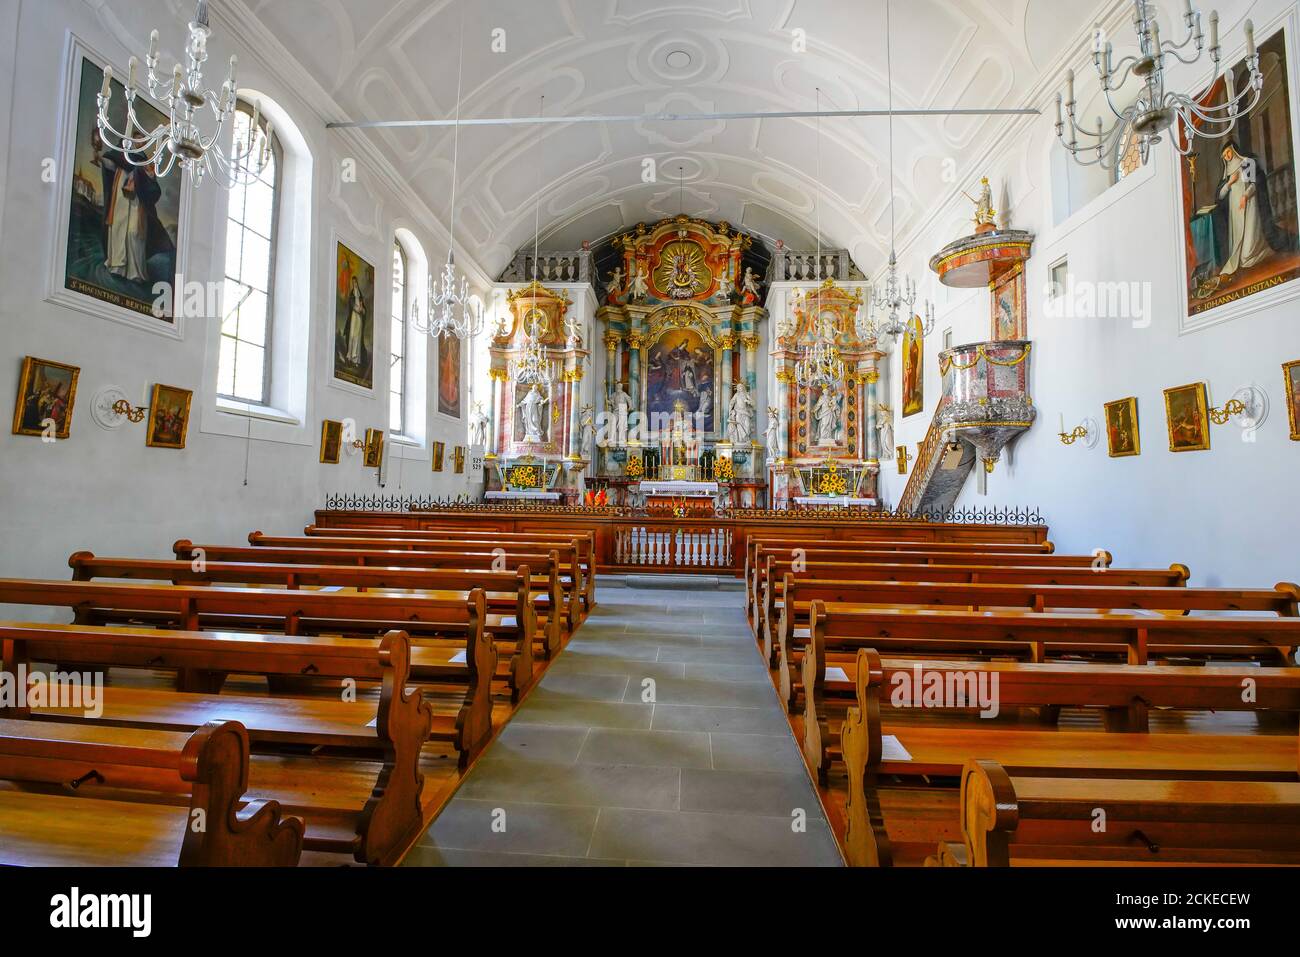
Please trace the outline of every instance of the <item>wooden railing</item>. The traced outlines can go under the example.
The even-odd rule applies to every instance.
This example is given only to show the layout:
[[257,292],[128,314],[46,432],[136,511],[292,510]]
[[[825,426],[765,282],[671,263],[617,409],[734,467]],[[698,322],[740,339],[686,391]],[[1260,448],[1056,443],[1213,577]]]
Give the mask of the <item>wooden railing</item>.
[[638,523],[630,526],[616,526],[613,531],[612,565],[660,570],[677,568],[733,570],[734,554],[734,533],[730,527],[685,526]]
[[933,472],[933,463],[937,455],[942,434],[933,418],[914,461],[914,466],[898,503],[897,510],[905,514],[915,512],[920,506],[925,489]]

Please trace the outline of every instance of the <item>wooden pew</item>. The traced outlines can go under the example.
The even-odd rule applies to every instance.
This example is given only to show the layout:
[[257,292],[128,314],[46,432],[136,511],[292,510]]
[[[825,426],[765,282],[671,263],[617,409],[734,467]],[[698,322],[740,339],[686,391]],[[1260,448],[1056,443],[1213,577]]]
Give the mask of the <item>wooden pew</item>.
[[[218,584],[269,585],[287,589],[345,587],[364,592],[367,588],[409,590],[425,596],[459,600],[475,587],[483,588],[489,611],[484,624],[503,654],[501,663],[512,701],[517,703],[535,679],[534,642],[539,635],[531,575],[526,565],[514,572],[464,571],[322,565],[297,565],[266,563],[195,562],[97,557],[83,550],[68,558],[74,581],[114,580],[165,581],[175,584]],[[559,643],[557,618],[551,615],[548,626],[551,631],[540,635],[544,654],[549,657]]]
[[310,536],[362,538],[391,538],[474,543],[521,545],[538,545],[575,543],[582,574],[582,593],[587,613],[595,604],[595,566],[596,542],[595,533],[592,529],[519,532],[504,532],[488,531],[481,528],[451,527],[431,527],[419,529],[348,527],[330,527],[313,524],[305,527],[304,534]]
[[[1300,865],[1300,783],[1130,780],[1014,776],[994,760],[969,760],[963,771],[960,795],[962,851],[944,855],[946,864],[986,867],[1098,864],[1125,865]],[[1093,826],[1098,808],[1105,812],[1105,830],[1097,831]]]
[[428,552],[471,552],[500,554],[507,562],[515,563],[514,555],[554,551],[560,552],[562,576],[572,577],[574,595],[579,601],[574,607],[573,629],[588,614],[594,592],[594,574],[587,574],[582,557],[583,539],[572,537],[529,537],[539,539],[534,541],[510,541],[493,534],[484,534],[473,538],[464,536],[432,537],[423,532],[408,532],[403,536],[390,536],[385,532],[378,535],[360,536],[305,535],[301,537],[289,536],[268,536],[258,530],[248,536],[249,545],[274,547],[401,549]]
[[[244,800],[249,768],[249,738],[238,721],[208,721],[189,735],[0,718],[0,778],[17,785],[0,791],[0,866],[295,866],[303,850],[304,823],[298,817],[283,817],[276,801]],[[176,795],[187,799],[185,806],[176,803]]]
[[1145,587],[1168,588],[1184,587],[1190,574],[1186,566],[1176,564],[1167,569],[1066,569],[1012,566],[948,565],[832,564],[813,564],[798,573],[785,566],[769,576],[763,591],[758,635],[769,664],[774,667],[778,659],[781,619],[784,612],[784,588],[786,579],[846,582],[908,582],[994,584],[1030,584],[1064,586]]
[[841,574],[835,569],[854,564],[875,564],[882,563],[929,566],[1033,567],[1066,570],[1100,571],[1111,566],[1112,558],[1109,552],[1100,551],[1098,555],[1026,554],[1008,554],[981,552],[861,552],[854,554],[810,551],[802,558],[766,553],[760,547],[757,557],[757,572],[752,592],[747,598],[753,605],[752,615],[756,636],[763,625],[763,609],[766,602],[765,592],[787,572],[806,573],[819,578],[856,578],[861,576],[851,572]]
[[561,598],[560,627],[571,635],[582,622],[581,599],[578,587],[582,579],[572,576],[572,558],[566,559],[561,548],[541,550],[494,552],[487,548],[477,551],[467,551],[458,546],[414,542],[372,547],[363,540],[336,540],[301,538],[281,539],[293,545],[273,545],[265,537],[255,546],[229,546],[193,543],[185,539],[174,543],[173,552],[180,560],[252,561],[306,564],[346,564],[360,566],[410,567],[466,570],[508,570],[526,563],[533,571],[549,573],[554,567]]
[[[782,696],[791,712],[797,705],[799,656],[810,635],[809,616],[812,602],[821,601],[830,615],[871,606],[902,607],[948,607],[973,610],[988,608],[1011,611],[1017,608],[1036,613],[1046,610],[1149,610],[1184,614],[1195,611],[1262,613],[1296,618],[1300,587],[1293,583],[1280,583],[1272,589],[1156,588],[1121,585],[1047,585],[1035,583],[839,582],[797,578],[786,573],[783,590],[783,601],[777,631],[778,674]],[[836,646],[838,635],[826,639],[828,652]]]
[[[280,756],[273,764],[254,761],[252,787],[278,797],[284,807],[305,812],[308,849],[351,853],[358,862],[390,864],[423,832],[421,750],[427,740],[455,748],[462,771],[483,748],[491,736],[490,706],[484,714],[477,691],[488,683],[476,676],[491,673],[496,654],[488,640],[475,642],[481,656],[470,661],[473,685],[455,714],[436,714],[419,692],[410,690],[412,651],[407,633],[393,630],[379,639],[364,640],[298,635],[184,631],[151,628],[0,622],[0,647],[9,670],[42,661],[145,670],[175,668],[218,677],[230,673],[378,682],[378,702],[236,694],[200,694],[132,687],[105,687],[104,715],[94,720],[69,707],[19,708],[15,715],[30,720],[82,721],[131,727],[175,730],[198,727],[224,714],[242,721],[253,744],[276,748],[311,746],[358,751],[370,756],[358,776],[319,770],[315,760]],[[482,619],[482,593],[475,593],[469,614]]]
[[[925,854],[940,841],[955,839],[959,820],[957,796],[951,789],[898,785],[889,782],[959,778],[963,765],[974,756],[998,761],[1016,774],[1086,777],[1137,777],[1166,780],[1298,781],[1296,735],[1158,734],[983,728],[966,723],[957,727],[934,721],[889,724],[882,716],[883,668],[864,651],[856,666],[857,704],[847,710],[840,734],[847,781],[843,846],[847,860],[854,865],[889,865],[898,855]],[[1049,690],[1057,705],[1090,704],[1098,698],[1094,685],[1067,676],[1067,680]],[[1155,685],[1140,675],[1131,678],[1130,693],[1141,694]],[[885,743],[896,744],[907,753],[885,753]],[[1275,620],[1270,625],[1290,625],[1290,620]],[[899,833],[891,837],[891,819]]]
[[[490,680],[496,669],[497,651],[485,628],[485,599],[479,588],[460,598],[438,598],[401,594],[344,594],[299,590],[9,579],[0,579],[0,603],[73,608],[80,624],[98,624],[105,621],[138,622],[188,631],[209,630],[277,631],[289,635],[349,635],[374,638],[396,628],[423,636],[456,636],[451,640],[412,648],[411,680],[461,686],[451,707],[464,716],[465,731],[456,742],[466,764],[485,744],[491,733],[492,702]],[[222,668],[178,665],[179,691],[219,692],[225,678]],[[306,669],[295,674],[318,677],[318,672]],[[464,651],[464,661],[452,661],[458,651]],[[337,639],[345,644],[356,639],[345,637]]]

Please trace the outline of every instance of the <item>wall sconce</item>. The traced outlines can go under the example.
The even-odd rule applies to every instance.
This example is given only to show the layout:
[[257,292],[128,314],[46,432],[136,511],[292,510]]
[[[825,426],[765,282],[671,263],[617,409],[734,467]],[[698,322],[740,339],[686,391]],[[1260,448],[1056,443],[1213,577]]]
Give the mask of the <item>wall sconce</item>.
[[1226,425],[1233,417],[1240,417],[1240,425],[1247,429],[1257,429],[1267,419],[1269,404],[1267,393],[1255,385],[1246,385],[1236,390],[1230,398],[1219,408],[1210,407],[1207,411],[1208,416],[1215,425]]
[[1081,440],[1086,448],[1093,448],[1098,443],[1099,429],[1095,420],[1089,417],[1084,419],[1068,433],[1065,429],[1065,421],[1062,414],[1060,424],[1059,440],[1064,445],[1072,445]]
[[110,431],[116,430],[124,421],[137,424],[145,418],[148,406],[133,406],[128,400],[124,391],[119,386],[106,386],[97,392],[92,400],[92,417],[101,428]]

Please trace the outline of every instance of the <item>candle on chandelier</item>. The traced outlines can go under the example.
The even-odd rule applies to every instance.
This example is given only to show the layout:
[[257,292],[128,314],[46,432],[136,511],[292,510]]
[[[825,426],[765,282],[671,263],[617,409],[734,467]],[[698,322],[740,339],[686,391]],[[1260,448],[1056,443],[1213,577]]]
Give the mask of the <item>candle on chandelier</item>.
[[111,96],[111,90],[112,70],[111,66],[105,66],[103,73],[103,80],[100,95],[103,99],[108,100]]
[[229,63],[229,82],[232,88],[232,90],[236,88],[236,82],[237,56],[232,54]]
[[226,81],[222,87],[218,108],[219,112],[223,113],[227,112],[230,98],[231,89],[229,81]]
[[1184,17],[1190,19],[1192,16],[1193,12],[1191,0],[1184,0],[1184,11],[1185,9]]
[[159,33],[157,29],[151,30],[148,58],[150,63],[156,62],[158,54]]
[[1064,123],[1062,108],[1063,98],[1059,91],[1056,96],[1056,123],[1058,127],[1063,126],[1063,121]]
[[128,64],[128,89],[134,89],[136,85],[138,66],[138,58],[134,55],[130,57]]
[[1153,18],[1151,22],[1150,36],[1151,38],[1151,55],[1158,58],[1161,53],[1161,46],[1158,21]]
[[1074,88],[1075,79],[1074,72],[1071,68],[1066,75],[1066,101],[1071,104],[1075,103]]
[[172,93],[173,97],[179,96],[183,80],[183,73],[181,65],[179,63],[174,67],[173,76],[173,80]]
[[1249,19],[1245,21],[1244,29],[1247,45],[1247,52],[1248,56],[1252,57],[1256,55],[1257,51],[1255,42],[1253,22]]
[[1217,51],[1219,47],[1218,37],[1219,17],[1217,10],[1212,10],[1210,17],[1210,47],[1211,51]]

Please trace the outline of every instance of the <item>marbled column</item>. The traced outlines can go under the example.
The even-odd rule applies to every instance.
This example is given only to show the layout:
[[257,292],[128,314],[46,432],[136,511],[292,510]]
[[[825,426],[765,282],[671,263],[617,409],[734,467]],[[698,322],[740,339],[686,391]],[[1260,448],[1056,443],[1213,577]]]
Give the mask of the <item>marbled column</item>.
[[580,392],[583,370],[580,366],[564,372],[564,378],[568,385],[569,419],[569,452],[568,457],[573,460],[582,459],[580,413]]
[[640,419],[640,428],[634,430],[631,424],[631,415],[629,415],[629,436],[636,434],[643,442],[645,438],[645,431],[648,426],[644,419],[644,412],[640,408],[641,386],[640,351],[644,341],[643,335],[638,332],[629,332],[626,338],[626,346],[628,350],[629,364],[629,384],[627,390],[631,399],[631,411],[636,412],[642,412]]
[[778,409],[780,430],[779,443],[779,451],[781,459],[789,459],[791,454],[790,435],[790,386],[793,379],[793,374],[789,369],[781,368],[776,372],[776,404]]
[[493,368],[488,371],[492,382],[492,420],[491,437],[487,454],[494,456],[498,455],[502,446],[505,422],[503,404],[504,383],[508,374],[505,369]]
[[610,331],[604,335],[604,341],[607,351],[606,374],[606,398],[612,400],[620,368],[618,361],[618,349],[621,338],[616,332]]
[[726,422],[731,402],[733,387],[732,377],[733,353],[737,338],[733,332],[727,332],[720,337],[719,342],[722,348],[721,359],[722,364],[720,380],[721,390],[721,409],[722,421],[716,424],[715,430],[724,437],[726,436]]
[[[760,340],[758,335],[752,333],[742,336],[742,342],[745,350],[744,373],[746,386],[755,402],[755,416],[762,412],[761,419],[765,419],[765,410],[760,410],[757,403],[758,396],[757,385],[757,370],[756,361]],[[752,433],[756,436],[760,433],[756,422]]]
[[879,373],[865,362],[859,365],[862,370],[861,377],[864,383],[862,390],[864,394],[866,411],[865,420],[866,435],[865,450],[865,458],[868,463],[880,463],[879,435],[877,427],[878,409],[877,388]]

